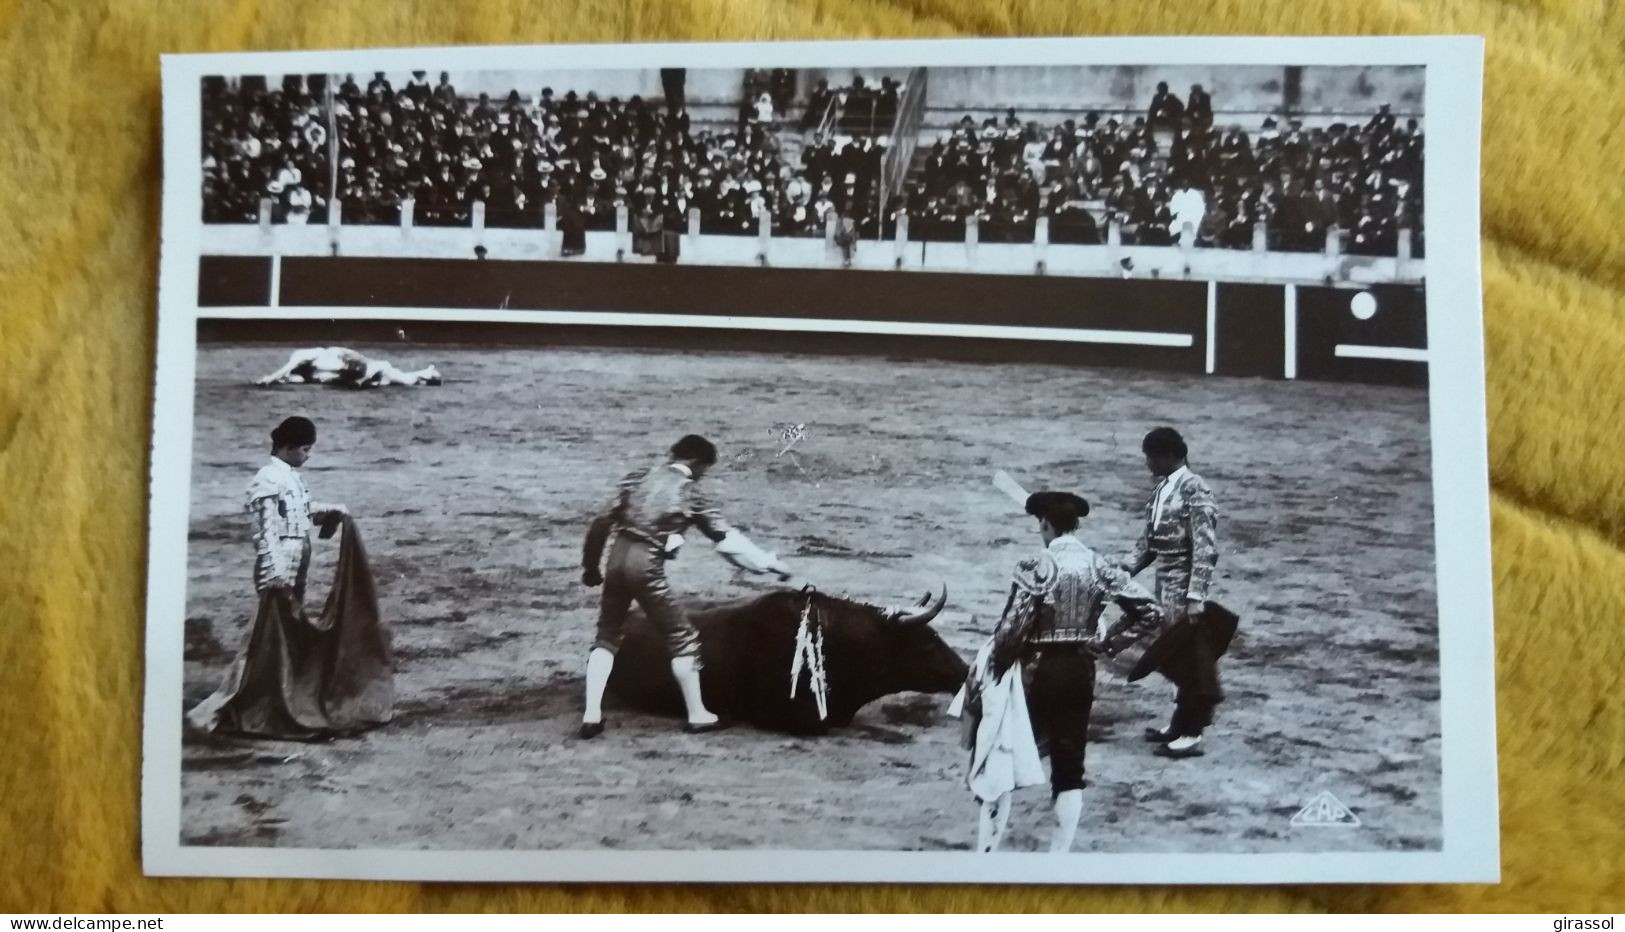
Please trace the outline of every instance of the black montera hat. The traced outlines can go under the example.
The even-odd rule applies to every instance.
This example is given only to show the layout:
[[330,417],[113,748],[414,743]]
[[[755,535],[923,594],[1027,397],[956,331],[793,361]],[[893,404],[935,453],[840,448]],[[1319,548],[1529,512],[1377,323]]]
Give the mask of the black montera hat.
[[1185,441],[1176,429],[1167,426],[1154,428],[1146,434],[1142,446],[1143,452],[1150,455],[1183,459],[1189,455]]
[[1039,491],[1029,495],[1025,505],[1026,514],[1034,517],[1050,519],[1053,524],[1071,523],[1055,520],[1059,517],[1069,516],[1076,520],[1089,515],[1090,505],[1086,499],[1074,493],[1062,491]]
[[717,461],[717,452],[715,446],[707,439],[699,435],[689,434],[682,438],[673,445],[670,451],[673,458],[677,460],[690,460],[700,462],[708,465],[713,464]]
[[274,449],[311,445],[315,444],[317,435],[314,423],[308,419],[300,416],[293,416],[285,419],[270,433]]

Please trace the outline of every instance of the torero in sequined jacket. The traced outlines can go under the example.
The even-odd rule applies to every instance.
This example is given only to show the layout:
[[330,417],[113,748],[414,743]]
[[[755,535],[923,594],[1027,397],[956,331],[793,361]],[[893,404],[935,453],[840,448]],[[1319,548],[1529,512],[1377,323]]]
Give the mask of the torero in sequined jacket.
[[[1096,654],[1114,655],[1157,626],[1162,614],[1151,594],[1130,578],[1126,572],[1068,533],[1056,537],[1039,557],[1022,560],[1016,568],[1003,617],[994,631],[993,668],[999,675],[1026,651],[1052,645],[1077,644]],[[1107,604],[1115,604],[1122,612],[1118,620],[1103,630],[1099,622]]]
[[310,533],[315,522],[323,523],[343,510],[338,506],[312,502],[309,492],[297,470],[274,456],[269,463],[260,469],[248,487],[245,507],[253,523],[253,540],[256,554],[254,577],[256,591],[262,591],[274,585],[302,589]]
[[1145,505],[1143,530],[1132,553],[1124,560],[1124,568],[1132,576],[1155,562],[1158,570],[1158,596],[1165,608],[1177,602],[1200,602],[1208,598],[1218,557],[1217,540],[1218,512],[1211,489],[1203,479],[1184,465],[1157,484]]

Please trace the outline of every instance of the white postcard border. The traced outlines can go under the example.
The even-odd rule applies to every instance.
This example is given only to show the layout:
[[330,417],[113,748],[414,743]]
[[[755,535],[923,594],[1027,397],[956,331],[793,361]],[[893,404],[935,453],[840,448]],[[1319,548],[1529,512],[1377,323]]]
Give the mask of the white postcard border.
[[[404,880],[493,881],[1138,883],[1489,882],[1499,880],[1499,828],[1496,771],[1493,616],[1479,243],[1479,151],[1483,44],[1478,37],[1288,38],[1252,37],[1117,38],[463,47],[164,56],[164,191],[150,509],[141,831],[144,868],[152,875],[310,877]],[[979,855],[967,852],[652,851],[476,851],[330,850],[183,846],[180,842],[182,669],[197,320],[222,315],[198,309],[195,294],[202,237],[199,78],[212,74],[441,69],[607,69],[651,66],[743,67],[1260,64],[1425,65],[1426,73],[1427,308],[1440,643],[1443,839],[1441,851],[1360,853]],[[398,309],[346,310],[347,318],[392,318]]]

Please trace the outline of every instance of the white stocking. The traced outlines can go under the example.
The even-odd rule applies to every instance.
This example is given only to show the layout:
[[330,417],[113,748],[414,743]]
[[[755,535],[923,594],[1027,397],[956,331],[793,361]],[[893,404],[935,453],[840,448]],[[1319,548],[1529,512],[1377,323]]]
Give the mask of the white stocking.
[[996,799],[982,803],[979,815],[977,849],[978,853],[991,853],[997,851],[1007,828],[1011,807],[1011,793],[1005,793]]
[[671,669],[680,687],[687,710],[688,720],[691,724],[698,725],[711,724],[719,719],[705,707],[703,700],[700,675],[695,656],[681,656],[671,659]]
[[594,647],[589,655],[586,676],[586,700],[583,721],[589,723],[597,723],[602,721],[602,702],[614,663],[615,653],[601,647]]
[[1060,793],[1055,797],[1054,808],[1056,823],[1052,837],[1050,849],[1051,853],[1066,853],[1071,851],[1077,827],[1081,816],[1083,801],[1083,790],[1068,790]]

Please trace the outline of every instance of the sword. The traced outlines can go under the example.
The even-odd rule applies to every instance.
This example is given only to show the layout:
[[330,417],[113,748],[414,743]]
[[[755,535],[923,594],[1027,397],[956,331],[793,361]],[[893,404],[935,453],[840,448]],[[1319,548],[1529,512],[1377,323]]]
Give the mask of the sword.
[[998,470],[992,476],[991,480],[994,487],[1008,497],[1024,512],[1029,494],[1010,474],[1003,470]]

